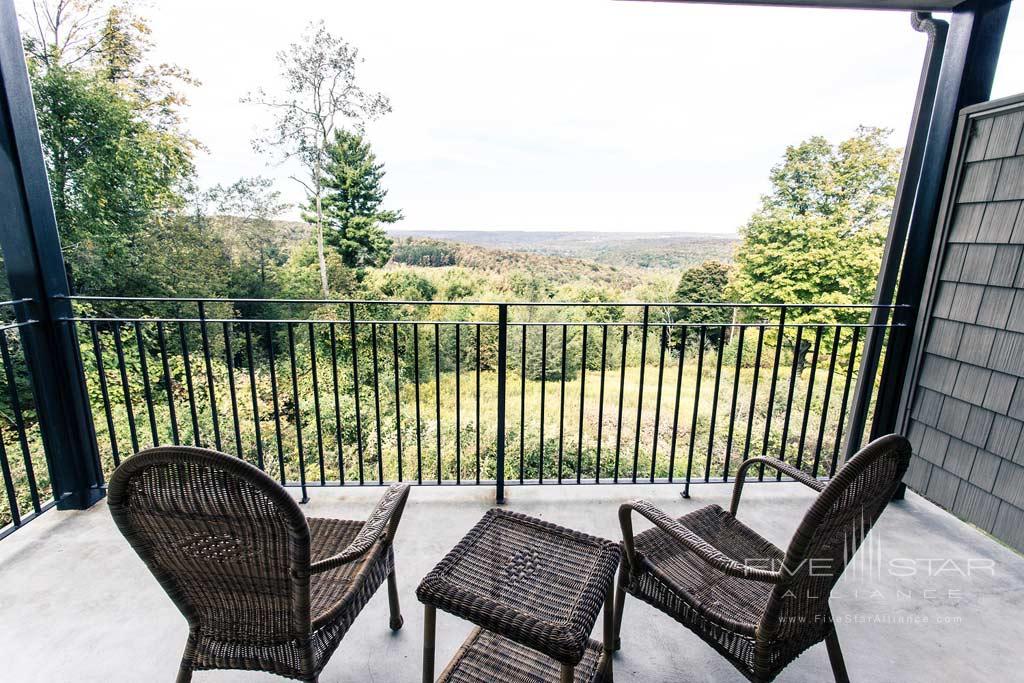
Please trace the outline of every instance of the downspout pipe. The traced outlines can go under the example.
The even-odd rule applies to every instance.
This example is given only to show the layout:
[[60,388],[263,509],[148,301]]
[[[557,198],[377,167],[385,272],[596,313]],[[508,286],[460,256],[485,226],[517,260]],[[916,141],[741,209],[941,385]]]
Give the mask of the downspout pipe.
[[881,327],[891,320],[896,321],[900,317],[889,307],[894,300],[916,196],[921,178],[929,128],[936,99],[936,94],[948,30],[948,22],[933,18],[929,12],[913,12],[911,16],[911,25],[915,31],[927,34],[927,44],[888,233],[875,292],[865,344],[852,406],[844,460],[850,457],[859,449],[865,429],[881,355],[886,342],[886,334],[903,334],[900,330]]

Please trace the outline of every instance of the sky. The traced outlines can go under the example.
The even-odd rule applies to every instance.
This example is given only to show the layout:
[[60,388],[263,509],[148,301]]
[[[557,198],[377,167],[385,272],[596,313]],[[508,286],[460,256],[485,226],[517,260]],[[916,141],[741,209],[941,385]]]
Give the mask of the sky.
[[[893,144],[904,143],[925,44],[924,35],[912,31],[908,13],[711,6],[601,0],[519,0],[501,3],[457,0],[291,0],[287,3],[226,0],[152,0],[139,8],[152,25],[156,59],[186,66],[202,84],[189,90],[189,130],[206,146],[196,159],[200,184],[205,187],[255,175],[271,176],[287,201],[301,202],[303,190],[289,176],[298,170],[254,152],[249,141],[271,120],[268,112],[239,98],[259,86],[271,92],[280,87],[274,54],[300,37],[306,23],[320,19],[362,53],[359,77],[364,87],[389,95],[394,111],[367,126],[368,137],[386,170],[387,207],[404,211],[400,229],[478,229],[737,232],[768,188],[767,175],[787,146],[816,134],[839,142],[861,124],[893,128]],[[1011,10],[994,97],[1024,92],[1024,1]]]

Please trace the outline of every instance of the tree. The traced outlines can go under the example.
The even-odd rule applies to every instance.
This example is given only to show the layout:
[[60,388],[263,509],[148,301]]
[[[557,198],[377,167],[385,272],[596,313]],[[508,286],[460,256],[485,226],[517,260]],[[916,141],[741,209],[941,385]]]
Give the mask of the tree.
[[[325,243],[339,252],[344,263],[351,268],[379,267],[387,263],[391,255],[392,243],[381,225],[394,223],[401,219],[401,212],[381,209],[387,193],[382,184],[384,173],[383,164],[377,162],[368,142],[361,135],[338,129],[327,151],[327,165],[324,171],[324,194],[321,204]],[[315,211],[317,207],[314,203],[310,208]]]
[[192,156],[196,143],[179,128],[178,110],[185,100],[174,92],[171,74],[184,72],[171,67],[151,69],[143,64],[149,44],[139,38],[146,24],[117,6],[101,17],[102,3],[61,0],[52,6],[40,0],[34,4],[34,34],[25,36],[31,81],[56,217],[72,281],[78,292],[123,293],[126,280],[153,270],[139,264],[152,255],[142,248],[147,232],[159,223],[168,221],[184,204],[183,196],[194,172]]
[[[771,191],[761,199],[761,205],[741,231],[742,241],[736,256],[736,273],[730,288],[734,300],[755,303],[800,303],[861,304],[872,300],[898,177],[901,151],[888,145],[889,130],[861,126],[853,137],[834,146],[822,137],[813,137],[786,150],[783,161],[771,170]],[[819,322],[846,321],[857,314],[835,308],[829,311],[792,309],[790,320],[796,322],[813,317]]]
[[277,54],[281,77],[284,82],[284,94],[279,97],[268,96],[261,88],[241,101],[263,105],[275,113],[271,128],[252,142],[256,151],[274,150],[283,161],[294,160],[301,165],[304,175],[291,177],[304,188],[312,213],[322,295],[329,296],[328,272],[324,249],[325,245],[323,203],[327,167],[329,162],[328,149],[340,119],[350,120],[358,127],[390,110],[390,103],[384,95],[365,91],[357,84],[356,67],[361,61],[357,50],[327,30],[323,21],[308,26],[300,40]]
[[[729,282],[730,268],[725,264],[715,261],[707,261],[700,265],[684,270],[675,292],[675,300],[681,303],[706,303],[723,302],[727,298],[725,293]],[[732,308],[724,306],[677,306],[676,311],[679,321],[703,324],[726,324],[732,321]],[[722,334],[723,327],[707,327],[705,335],[706,344],[712,345],[717,343]]]
[[280,200],[280,192],[273,189],[273,181],[263,177],[240,178],[230,186],[216,185],[207,194],[208,201],[212,203],[216,214],[215,222],[231,252],[238,277],[245,280],[233,288],[236,295],[257,298],[268,296],[268,284],[272,268],[280,265],[287,259],[284,250],[286,236],[284,230],[273,220],[291,206]]

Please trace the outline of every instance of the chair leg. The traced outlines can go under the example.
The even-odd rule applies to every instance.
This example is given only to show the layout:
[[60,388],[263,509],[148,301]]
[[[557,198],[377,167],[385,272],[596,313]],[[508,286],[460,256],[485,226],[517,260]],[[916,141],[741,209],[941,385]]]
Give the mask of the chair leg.
[[388,586],[388,592],[390,612],[390,626],[391,630],[396,631],[402,628],[404,621],[400,609],[397,584],[395,570],[393,569],[387,576]]
[[562,664],[560,668],[560,683],[574,683],[574,666],[565,664]]
[[621,649],[621,632],[622,618],[626,594],[625,585],[626,580],[624,568],[620,568],[616,589],[615,597],[614,616],[614,650],[617,651]]
[[435,648],[436,626],[436,608],[429,605],[424,605],[424,634],[423,657],[423,670],[422,683],[434,683],[434,670]]
[[178,674],[176,678],[176,683],[190,683],[192,676],[192,670],[194,658],[196,642],[196,638],[194,634],[190,632],[181,660]]
[[844,661],[836,631],[834,628],[826,638],[826,645],[834,677],[837,683],[849,683],[849,678]]

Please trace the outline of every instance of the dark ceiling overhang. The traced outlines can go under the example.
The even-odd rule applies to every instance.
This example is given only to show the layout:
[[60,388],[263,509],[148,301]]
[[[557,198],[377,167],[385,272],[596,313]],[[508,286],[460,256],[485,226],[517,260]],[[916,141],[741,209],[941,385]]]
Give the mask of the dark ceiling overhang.
[[[865,9],[884,10],[948,12],[968,3],[963,0],[638,0],[642,1],[687,3],[692,4],[723,4],[755,6],[804,7],[815,8]],[[976,1],[974,5],[1000,4],[1006,0],[994,0],[990,3]]]

